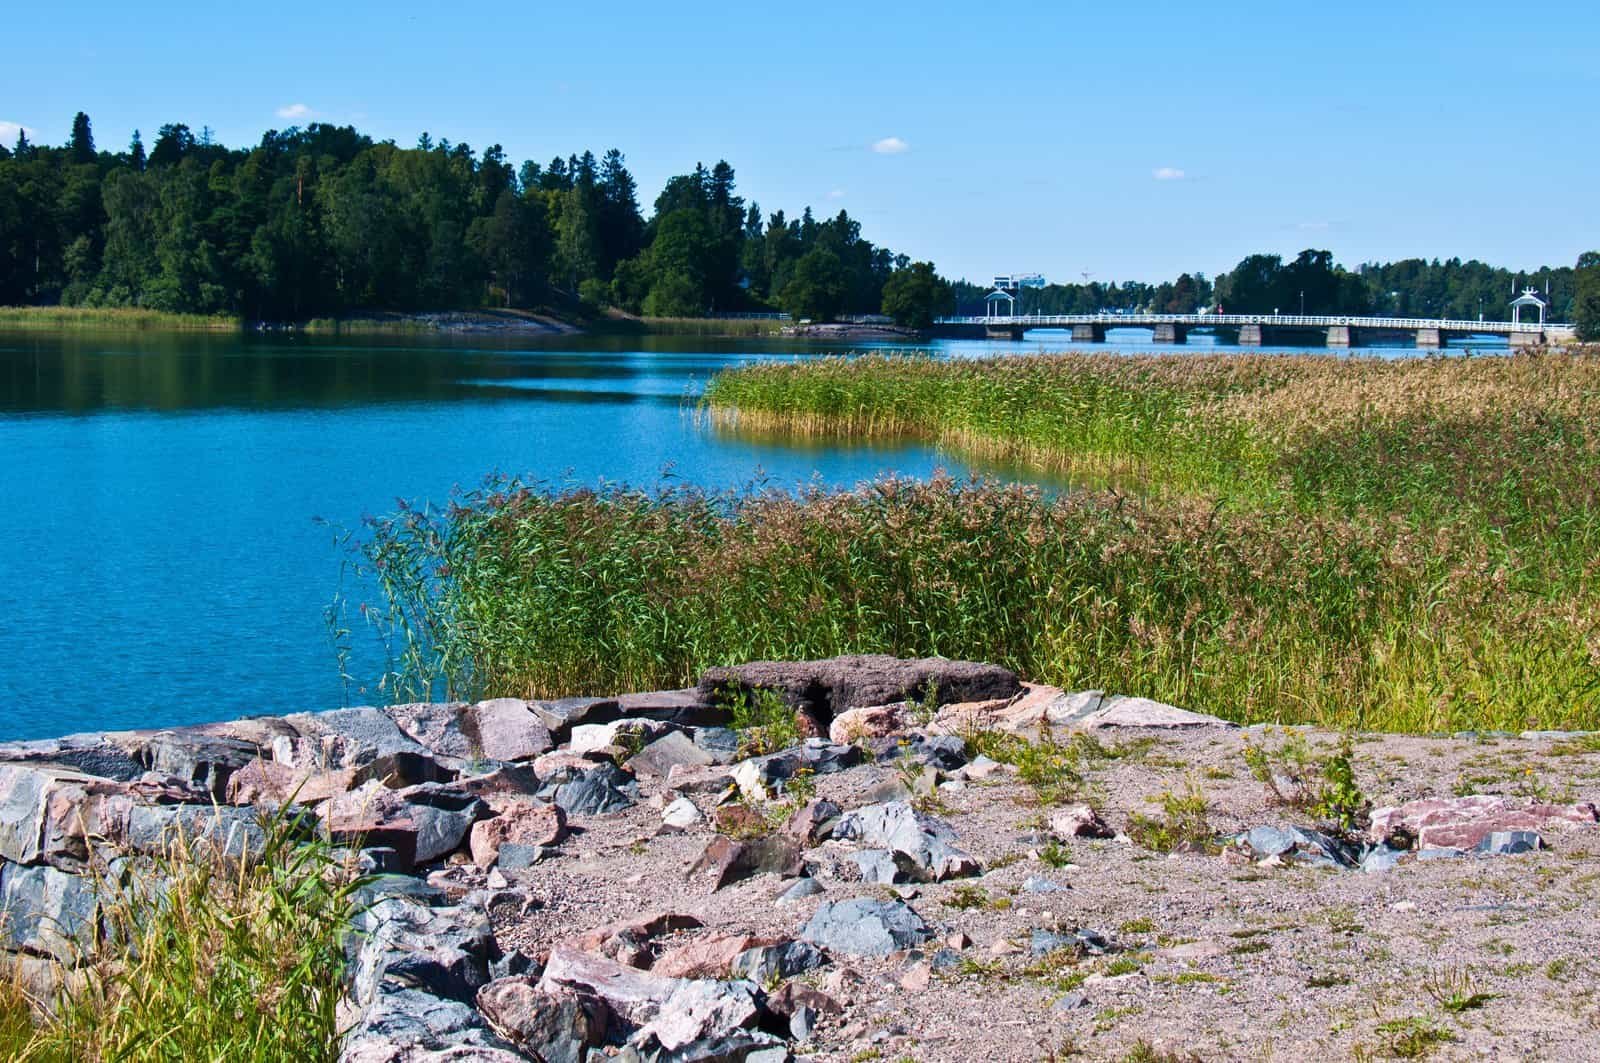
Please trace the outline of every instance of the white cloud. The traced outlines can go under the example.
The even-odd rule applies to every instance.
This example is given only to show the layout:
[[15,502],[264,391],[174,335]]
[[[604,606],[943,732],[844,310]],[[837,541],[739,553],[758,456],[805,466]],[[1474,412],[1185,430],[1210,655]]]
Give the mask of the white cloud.
[[12,121],[0,121],[0,145],[8,150],[15,144],[19,132],[25,131],[31,143],[37,141],[38,135],[36,129]]
[[879,154],[901,154],[910,150],[910,143],[899,137],[891,136],[877,140],[871,145],[870,150]]
[[280,118],[290,120],[298,120],[310,117],[313,113],[312,109],[306,104],[297,102],[280,107],[276,110],[276,115]]
[[1186,173],[1184,169],[1168,166],[1163,166],[1154,170],[1152,175],[1156,181],[1177,181],[1186,179]]
[[1309,221],[1297,223],[1296,228],[1301,231],[1314,232],[1323,232],[1332,229],[1332,223],[1327,221]]
[[832,200],[838,200],[846,197],[846,191],[842,188],[833,188],[827,194],[827,199]]

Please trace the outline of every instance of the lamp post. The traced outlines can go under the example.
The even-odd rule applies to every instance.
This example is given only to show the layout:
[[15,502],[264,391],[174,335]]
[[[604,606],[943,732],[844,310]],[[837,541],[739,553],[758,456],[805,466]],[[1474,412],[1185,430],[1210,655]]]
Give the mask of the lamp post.
[[1299,294],[1300,296],[1300,316],[1305,317],[1305,294],[1302,289]]

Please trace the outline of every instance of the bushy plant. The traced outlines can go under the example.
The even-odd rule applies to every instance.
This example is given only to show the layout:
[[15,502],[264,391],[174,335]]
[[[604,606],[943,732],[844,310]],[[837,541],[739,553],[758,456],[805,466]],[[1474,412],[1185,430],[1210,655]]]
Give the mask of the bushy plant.
[[299,821],[281,815],[267,823],[265,847],[243,859],[221,858],[204,843],[175,834],[162,857],[128,866],[122,876],[99,876],[104,938],[81,957],[81,969],[69,978],[63,970],[59,998],[37,1011],[28,1030],[20,1022],[15,993],[0,1000],[0,1050],[7,1058],[49,1061],[68,1059],[158,1061],[220,1060],[271,1061],[336,1058],[341,1036],[337,1007],[345,966],[344,945],[360,880],[328,844],[309,840]]

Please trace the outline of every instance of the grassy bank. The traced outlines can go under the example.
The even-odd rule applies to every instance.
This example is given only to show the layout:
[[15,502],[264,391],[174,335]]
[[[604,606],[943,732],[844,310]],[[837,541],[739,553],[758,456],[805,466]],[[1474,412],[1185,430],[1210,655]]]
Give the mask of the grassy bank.
[[0,307],[0,329],[140,331],[232,331],[241,328],[240,320],[234,317],[171,313],[139,308],[52,307]]
[[1600,725],[1600,359],[1577,355],[1383,362],[1329,358],[1068,356],[961,362],[879,357],[745,368],[714,379],[707,400],[720,423],[807,434],[912,435],[1051,467],[1095,488],[1060,497],[989,483],[883,483],[857,492],[735,496],[545,493],[510,484],[463,499],[446,512],[408,512],[377,525],[368,549],[389,594],[400,686],[472,694],[544,695],[681,685],[711,663],[872,651],[1001,661],[1040,681],[1142,694],[1232,718],[1413,731]]
[[353,888],[360,882],[326,844],[305,841],[298,824],[281,819],[268,824],[268,844],[247,862],[219,861],[176,836],[164,857],[127,868],[127,879],[101,877],[98,887],[104,936],[70,973],[60,966],[46,976],[61,986],[53,993],[32,987],[16,972],[0,972],[0,1058],[48,1063],[70,1060],[323,1060],[337,1057],[341,1035],[337,1007],[345,965],[344,942],[354,909]]
[[702,318],[661,318],[646,317],[637,320],[641,331],[649,334],[672,335],[744,337],[777,336],[788,322],[774,319]]

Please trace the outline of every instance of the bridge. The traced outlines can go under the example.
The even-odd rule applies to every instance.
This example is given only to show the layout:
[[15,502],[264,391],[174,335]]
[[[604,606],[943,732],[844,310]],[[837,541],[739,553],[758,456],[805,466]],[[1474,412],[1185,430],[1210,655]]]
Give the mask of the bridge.
[[1443,348],[1451,337],[1504,336],[1513,348],[1574,339],[1574,325],[1539,322],[1307,315],[1102,313],[1098,314],[943,317],[934,323],[935,334],[950,336],[1022,339],[1026,331],[1041,329],[1070,330],[1075,342],[1103,342],[1108,329],[1138,328],[1151,330],[1154,344],[1184,344],[1190,332],[1199,331],[1235,335],[1240,346],[1285,345],[1311,345],[1319,338],[1330,348],[1358,347],[1381,337],[1389,339],[1410,335],[1418,348]]

